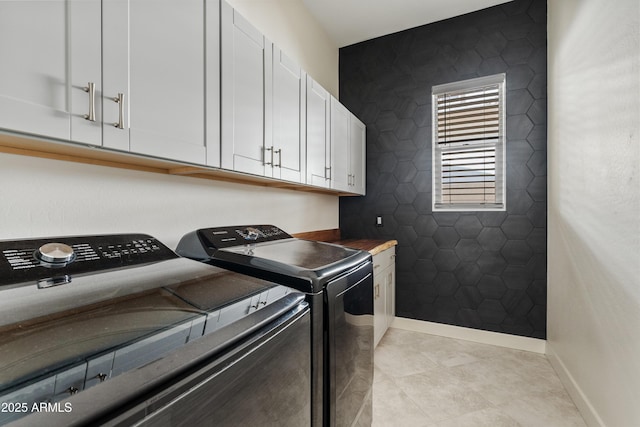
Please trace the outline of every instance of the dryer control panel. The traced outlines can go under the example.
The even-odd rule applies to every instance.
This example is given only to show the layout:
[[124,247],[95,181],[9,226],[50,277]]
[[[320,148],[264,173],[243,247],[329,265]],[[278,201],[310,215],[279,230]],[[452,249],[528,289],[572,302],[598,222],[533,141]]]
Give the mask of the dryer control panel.
[[197,230],[198,234],[207,247],[217,249],[246,245],[292,238],[293,237],[276,226],[270,225],[244,225],[242,226],[220,227]]

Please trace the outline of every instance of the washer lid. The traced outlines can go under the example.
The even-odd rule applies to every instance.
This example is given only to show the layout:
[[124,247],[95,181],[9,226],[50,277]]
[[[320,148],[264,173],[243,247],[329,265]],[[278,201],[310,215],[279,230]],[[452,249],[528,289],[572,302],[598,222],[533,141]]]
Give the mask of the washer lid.
[[290,239],[260,244],[238,246],[219,250],[245,255],[249,257],[272,261],[275,269],[277,265],[297,267],[301,270],[318,270],[334,264],[342,262],[354,256],[358,255],[361,251],[323,242],[304,240],[292,238]]
[[365,262],[370,262],[372,256],[367,252],[322,242],[310,241],[293,238],[276,242],[272,242],[221,249],[214,252],[207,263],[260,278],[273,281],[306,293],[315,293],[322,292],[325,286],[331,281]]
[[215,333],[221,328],[241,322],[259,321],[255,314],[283,298],[291,296],[290,307],[301,303],[303,296],[275,284],[183,258],[172,259],[123,269],[116,269],[75,277],[66,285],[43,289],[34,284],[0,288],[0,395],[16,392],[43,378],[50,378],[103,357],[109,357],[113,366],[112,375],[130,370],[162,357],[168,352],[206,334]]
[[274,225],[245,225],[200,229],[186,234],[179,242],[176,252],[185,257],[202,261],[210,264],[289,286],[306,293],[317,293],[322,291],[324,287],[330,280],[363,263],[371,260],[371,255],[367,252],[334,244],[294,238]]

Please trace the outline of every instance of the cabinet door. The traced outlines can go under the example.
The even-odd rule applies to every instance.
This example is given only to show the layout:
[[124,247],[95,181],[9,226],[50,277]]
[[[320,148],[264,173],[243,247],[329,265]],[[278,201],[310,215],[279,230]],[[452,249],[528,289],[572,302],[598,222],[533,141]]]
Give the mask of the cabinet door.
[[206,3],[206,74],[205,78],[206,82],[206,129],[205,133],[206,141],[207,166],[220,167],[220,0],[207,0]]
[[335,98],[331,97],[331,188],[343,191],[351,191],[349,184],[349,142],[350,120],[351,113],[341,104]]
[[329,178],[330,178],[329,169],[331,163],[330,152],[330,95],[325,89],[311,78],[307,75],[306,106],[306,132],[307,184],[323,187],[329,187],[330,183]]
[[104,96],[103,100],[104,122],[104,145],[143,154],[196,163],[205,163],[205,133],[204,110],[205,95],[204,72],[204,3],[200,0],[159,0],[152,2],[141,0],[110,0],[103,3],[103,56]]
[[0,128],[43,136],[100,145],[100,131],[99,112],[94,109],[95,121],[84,119],[89,113],[90,96],[87,91],[89,82],[94,83],[96,94],[100,92],[101,77],[100,48],[100,0],[77,0],[0,1],[0,57],[3,64],[0,68]]
[[374,276],[374,285],[373,289],[374,293],[374,347],[377,346],[387,329],[387,317],[385,312],[386,306],[385,297],[384,276],[377,273]]
[[264,84],[271,81],[271,45],[257,29],[225,2],[222,2],[221,15],[221,64],[222,76],[221,97],[222,103],[221,136],[221,166],[227,169],[259,175],[265,175],[265,159],[266,154],[265,147],[271,147],[270,140],[265,142],[265,134],[270,138],[270,133],[265,131],[265,119],[271,112],[265,110],[265,100],[269,95],[269,87]]
[[390,327],[392,323],[395,316],[395,260],[392,266],[387,267],[384,271],[385,300],[385,307],[384,311],[385,317],[385,330]]
[[272,169],[272,177],[294,182],[303,182],[305,175],[304,112],[305,102],[305,74],[297,63],[283,53],[278,47],[273,46],[273,79],[271,103],[272,107],[272,147],[274,158]]
[[365,187],[366,167],[366,126],[351,113],[350,122],[349,147],[349,161],[350,165],[349,182],[351,188],[351,192],[364,195],[366,191]]

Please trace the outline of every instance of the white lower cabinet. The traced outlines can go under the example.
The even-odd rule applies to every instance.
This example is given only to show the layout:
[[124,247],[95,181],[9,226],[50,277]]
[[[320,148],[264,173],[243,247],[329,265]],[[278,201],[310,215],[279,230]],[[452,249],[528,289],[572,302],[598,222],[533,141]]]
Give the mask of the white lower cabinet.
[[395,245],[373,256],[374,272],[374,345],[377,346],[379,342],[391,324],[395,316]]

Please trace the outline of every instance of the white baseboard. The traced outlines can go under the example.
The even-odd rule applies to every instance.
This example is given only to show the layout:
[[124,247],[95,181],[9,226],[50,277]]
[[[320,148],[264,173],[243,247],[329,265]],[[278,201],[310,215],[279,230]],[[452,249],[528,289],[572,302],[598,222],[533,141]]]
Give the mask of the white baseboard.
[[395,317],[391,325],[394,328],[437,335],[452,338],[493,345],[543,354],[546,354],[546,342],[545,340],[480,330],[456,326],[417,320],[399,317]]
[[560,358],[555,353],[551,344],[547,345],[547,358],[554,369],[584,419],[586,424],[591,427],[605,427],[605,424],[599,416],[595,409],[592,405]]

